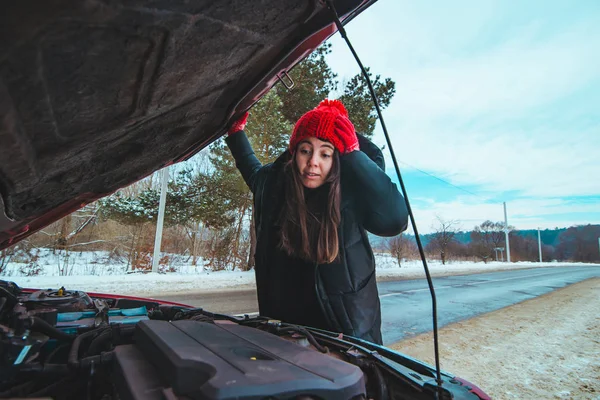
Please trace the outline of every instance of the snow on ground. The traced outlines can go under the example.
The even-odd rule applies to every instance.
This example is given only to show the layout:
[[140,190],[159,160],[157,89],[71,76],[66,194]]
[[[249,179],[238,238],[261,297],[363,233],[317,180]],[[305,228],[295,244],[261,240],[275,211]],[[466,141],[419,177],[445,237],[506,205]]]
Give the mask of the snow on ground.
[[[447,262],[445,266],[438,260],[427,261],[428,269],[433,277],[453,275],[459,275],[476,273],[531,268],[548,267],[571,266],[575,263],[557,262],[548,262],[544,263],[534,262],[518,262],[514,263],[498,262],[490,262],[486,263],[480,262],[458,261],[453,261]],[[388,254],[376,254],[377,277],[379,281],[402,279],[426,278],[421,260],[413,260],[402,262],[400,268],[396,259]],[[599,265],[597,264],[589,264],[577,263],[577,265]]]
[[[600,279],[595,278],[578,283],[521,303],[461,322],[449,325],[439,331],[441,368],[473,383],[480,387],[494,399],[600,399]],[[434,365],[432,333],[428,333],[396,343],[390,347],[410,356]]]
[[[213,272],[203,267],[204,261],[200,260],[197,266],[193,266],[189,260],[180,256],[170,256],[169,266],[177,272],[159,273],[128,273],[126,264],[112,261],[106,252],[71,252],[67,258],[64,254],[56,254],[46,249],[41,249],[34,264],[39,271],[37,276],[24,276],[31,271],[30,263],[16,262],[9,263],[0,279],[13,281],[22,287],[37,288],[56,288],[63,287],[92,292],[149,296],[153,297],[161,294],[165,294],[232,289],[249,289],[255,286],[254,271],[223,271]],[[432,261],[427,263],[433,277],[513,269],[571,265],[573,263],[510,263],[492,262],[485,264],[481,262],[451,262],[443,265],[438,261]],[[420,261],[405,261],[400,268],[397,261],[388,254],[376,254],[378,281],[423,278],[425,275]]]
[[63,286],[68,289],[102,293],[153,297],[166,293],[180,293],[196,291],[240,288],[252,288],[254,283],[254,273],[244,272],[222,271],[213,273],[183,274],[162,274],[154,273],[140,274],[95,276],[85,275],[63,276],[9,277],[0,277],[0,279],[13,281],[23,288],[59,288]]
[[127,265],[110,259],[107,252],[72,252],[67,259],[63,254],[54,254],[49,250],[41,249],[36,264],[40,270],[38,275],[32,276],[24,275],[32,269],[26,263],[16,262],[9,263],[3,275],[0,275],[0,279],[12,281],[24,288],[59,288],[63,286],[68,289],[115,294],[154,296],[155,294],[227,289],[228,288],[244,288],[254,287],[254,271],[223,271],[213,272],[203,267],[204,261],[200,259],[197,266],[193,266],[186,258],[179,256],[170,256],[169,267],[175,268],[176,272],[160,273],[127,273]]

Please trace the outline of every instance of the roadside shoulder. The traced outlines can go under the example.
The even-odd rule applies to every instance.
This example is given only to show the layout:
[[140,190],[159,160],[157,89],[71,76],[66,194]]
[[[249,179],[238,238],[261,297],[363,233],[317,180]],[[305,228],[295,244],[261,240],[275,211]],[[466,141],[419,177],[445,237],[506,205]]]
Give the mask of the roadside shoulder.
[[[600,329],[600,278],[592,278],[523,302],[464,321],[446,326],[439,331],[441,364],[443,368],[477,384],[494,398],[563,398],[596,399],[600,392],[600,353],[597,333]],[[393,344],[391,348],[429,363],[434,363],[432,333],[427,333]]]

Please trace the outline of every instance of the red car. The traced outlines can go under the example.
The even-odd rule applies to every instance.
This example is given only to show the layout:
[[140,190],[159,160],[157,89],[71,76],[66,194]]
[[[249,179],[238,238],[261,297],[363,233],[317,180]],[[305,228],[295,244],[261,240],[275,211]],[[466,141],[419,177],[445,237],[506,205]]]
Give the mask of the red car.
[[[0,250],[10,246],[64,216],[167,165],[187,159],[223,135],[230,122],[251,106],[297,63],[337,30],[329,9],[319,0],[290,1],[174,0],[38,1],[5,3],[0,18],[0,198]],[[438,383],[434,367],[377,345],[349,337],[259,317],[221,315],[184,305],[136,298],[85,293],[69,288],[26,290],[0,280],[0,398],[115,399],[417,399],[485,399],[489,397],[472,384],[445,372]],[[345,23],[367,8],[375,0],[335,0],[335,7]]]

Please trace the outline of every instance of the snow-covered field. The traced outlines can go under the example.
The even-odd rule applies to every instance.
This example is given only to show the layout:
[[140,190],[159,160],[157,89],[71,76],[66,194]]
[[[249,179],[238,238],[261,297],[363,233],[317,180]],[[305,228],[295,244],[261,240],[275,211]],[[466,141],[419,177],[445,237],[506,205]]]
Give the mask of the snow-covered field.
[[[37,288],[58,288],[62,286],[67,288],[93,292],[149,296],[154,297],[161,294],[232,289],[245,289],[254,288],[254,271],[224,271],[212,272],[203,267],[204,262],[200,260],[197,266],[193,266],[190,261],[182,257],[171,257],[169,266],[177,272],[157,273],[127,273],[126,264],[112,262],[106,252],[71,252],[67,258],[62,254],[53,254],[50,250],[40,249],[35,265],[40,272],[34,276],[25,276],[31,269],[27,264],[20,262],[10,262],[0,279],[13,281],[22,287]],[[428,262],[432,276],[440,276],[502,270],[567,265],[563,263],[510,263],[492,262],[485,264],[481,262],[451,262],[444,265],[437,261]],[[378,279],[385,280],[421,278],[425,275],[420,261],[406,261],[399,267],[395,259],[386,254],[376,254]]]

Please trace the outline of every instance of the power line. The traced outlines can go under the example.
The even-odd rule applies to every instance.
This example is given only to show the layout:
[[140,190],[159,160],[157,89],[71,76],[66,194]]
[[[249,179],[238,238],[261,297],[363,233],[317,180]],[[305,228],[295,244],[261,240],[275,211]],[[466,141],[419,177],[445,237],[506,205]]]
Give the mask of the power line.
[[499,202],[491,200],[466,189],[453,184],[447,181],[432,174],[422,170],[414,166],[403,161],[399,160],[399,162],[416,170],[426,175],[442,182],[443,183],[469,194],[484,200],[488,202],[499,203]]

